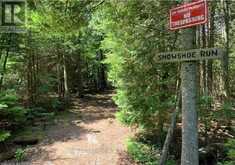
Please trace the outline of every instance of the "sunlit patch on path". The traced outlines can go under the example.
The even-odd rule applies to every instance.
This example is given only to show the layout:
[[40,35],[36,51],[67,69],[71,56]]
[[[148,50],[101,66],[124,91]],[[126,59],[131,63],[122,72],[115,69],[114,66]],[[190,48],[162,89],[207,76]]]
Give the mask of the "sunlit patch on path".
[[91,95],[87,95],[82,100],[73,98],[73,105],[69,113],[60,118],[56,119],[56,125],[50,127],[47,132],[47,138],[40,144],[33,149],[31,155],[31,164],[54,165],[116,165],[118,161],[120,151],[125,151],[125,141],[131,134],[130,129],[125,127],[118,122],[115,118],[116,107],[112,101],[112,93],[105,93],[107,94]]

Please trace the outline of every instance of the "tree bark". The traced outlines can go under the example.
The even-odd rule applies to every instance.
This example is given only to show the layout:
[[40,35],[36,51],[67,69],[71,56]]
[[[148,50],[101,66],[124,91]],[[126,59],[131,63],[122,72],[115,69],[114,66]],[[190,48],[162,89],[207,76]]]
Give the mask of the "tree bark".
[[58,96],[60,100],[62,100],[64,96],[63,95],[63,83],[62,72],[61,63],[62,65],[61,59],[62,61],[61,55],[59,51],[57,51],[58,55],[57,71],[57,79],[58,83],[57,81],[58,85],[57,83],[58,88],[57,86],[58,90]]
[[76,71],[77,73],[77,77],[78,83],[77,81],[78,85],[78,92],[77,90],[78,94],[79,97],[83,97],[84,93],[83,85],[83,81],[82,68],[82,58],[80,52],[78,52],[77,67]]
[[0,92],[2,90],[4,75],[5,75],[7,62],[9,55],[9,48],[6,52],[6,54],[3,65],[3,69],[1,74],[0,83]]
[[103,61],[104,57],[102,50],[100,50],[97,54],[97,58],[99,63],[98,72],[97,81],[97,85],[98,91],[102,91],[106,89],[105,88],[107,87],[107,82],[105,72],[105,66],[106,65],[102,64],[102,59]]
[[64,52],[63,53],[63,57],[62,55],[63,61],[63,69],[64,83],[64,88],[65,92],[64,90],[65,94],[64,92],[64,97],[66,104],[68,102],[70,98],[70,94],[68,82],[68,78],[67,67],[67,63],[66,58]]
[[229,2],[230,1],[226,0],[221,1],[223,2],[222,7],[223,5],[224,15],[225,26],[224,37],[225,45],[226,49],[226,53],[223,57],[222,67],[223,69],[223,73],[224,89],[224,96],[227,97],[229,96],[229,45],[230,45],[229,41],[230,23],[230,15]]
[[[215,2],[212,1],[211,4],[211,9],[210,26],[209,30],[210,28],[210,33],[209,37],[210,37],[208,45],[210,46],[208,47],[214,47],[214,42],[215,44],[214,37],[215,25],[214,21],[215,11]],[[213,85],[213,60],[208,60],[208,65],[207,63],[208,68],[207,73],[208,79],[207,77],[208,93],[210,95],[212,95]]]
[[28,34],[27,53],[27,57],[26,55],[27,61],[27,89],[28,103],[27,103],[29,107],[33,105],[34,104],[33,89],[33,67],[32,54],[33,56],[32,47],[32,33],[30,30]]
[[[199,163],[198,146],[198,129],[197,124],[198,126],[197,111],[196,104],[197,82],[196,78],[197,72],[197,63],[195,62],[183,62],[182,65],[181,70],[182,92],[182,146],[181,161],[181,165],[198,165]],[[182,41],[185,49],[193,49],[193,48],[195,44],[195,29],[192,28],[183,30]],[[190,0],[185,0],[185,2],[190,2]]]
[[[202,64],[203,78],[202,76],[203,80],[203,95],[207,95],[208,91],[207,76],[207,64],[205,60],[203,62],[202,60]],[[208,31],[207,27],[205,26],[207,25],[203,25],[202,28],[202,47],[205,48],[207,47],[207,35],[206,30]]]

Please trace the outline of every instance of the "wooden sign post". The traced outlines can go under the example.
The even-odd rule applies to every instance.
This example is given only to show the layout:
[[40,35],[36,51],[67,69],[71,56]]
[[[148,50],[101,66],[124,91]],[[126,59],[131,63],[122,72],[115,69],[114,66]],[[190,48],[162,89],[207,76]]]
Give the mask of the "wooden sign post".
[[[195,61],[190,61],[192,62],[183,62],[181,68],[181,77],[182,111],[182,144],[181,161],[181,165],[198,165],[199,163],[198,148],[198,121],[197,117],[196,98],[197,85],[196,82],[197,69],[197,65]],[[186,29],[188,30],[184,30],[182,37],[185,50],[186,49],[190,49],[194,48],[195,42],[194,44],[195,38],[195,30],[193,29]]]
[[[197,98],[196,94],[197,92],[197,65],[196,60],[202,60],[222,58],[224,53],[222,49],[217,48],[201,49],[195,49],[196,42],[195,34],[195,30],[194,26],[207,23],[208,19],[208,9],[206,0],[203,0],[191,2],[191,0],[184,0],[185,4],[177,7],[170,10],[170,30],[175,30],[179,29],[188,28],[183,30],[181,42],[185,51],[174,52],[160,53],[156,56],[155,61],[160,63],[167,62],[182,62],[181,69],[181,84],[182,106],[182,146],[181,161],[181,165],[199,165],[198,142],[198,123],[196,102]],[[164,164],[165,159],[164,155],[159,164]]]
[[[198,143],[198,123],[197,112],[196,103],[197,83],[196,85],[197,79],[196,81],[197,75],[197,65],[195,61],[190,61],[192,62],[183,62],[181,68],[181,79],[182,109],[182,140],[181,161],[181,165],[199,165]],[[185,29],[182,35],[182,42],[185,49],[188,50],[193,49],[194,47],[196,39],[195,29],[190,28],[192,29]],[[185,0],[185,2],[189,2],[192,0]]]

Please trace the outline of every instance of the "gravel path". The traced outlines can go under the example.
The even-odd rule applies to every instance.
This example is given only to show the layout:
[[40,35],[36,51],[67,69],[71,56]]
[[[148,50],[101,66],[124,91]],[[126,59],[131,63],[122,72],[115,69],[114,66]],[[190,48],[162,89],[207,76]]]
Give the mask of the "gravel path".
[[46,165],[116,165],[123,164],[121,156],[125,150],[124,144],[126,139],[132,135],[131,130],[125,127],[115,120],[116,107],[112,101],[112,93],[104,93],[106,94],[94,95],[86,95],[82,100],[76,99],[73,100],[73,105],[69,113],[56,119],[56,124],[48,128],[46,137],[43,142],[31,149],[31,164]]

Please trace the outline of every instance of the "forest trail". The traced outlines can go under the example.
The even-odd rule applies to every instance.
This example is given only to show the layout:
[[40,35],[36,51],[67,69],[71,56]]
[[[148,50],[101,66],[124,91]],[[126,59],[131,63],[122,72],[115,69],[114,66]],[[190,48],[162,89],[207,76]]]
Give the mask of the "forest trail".
[[115,119],[115,113],[117,109],[112,100],[112,93],[108,92],[108,93],[93,95],[87,95],[82,99],[73,98],[73,104],[69,112],[55,120],[56,124],[47,128],[46,137],[43,142],[31,149],[31,164],[44,165],[114,165],[119,164],[121,154],[125,149],[125,141],[132,134],[130,129],[123,126]]

